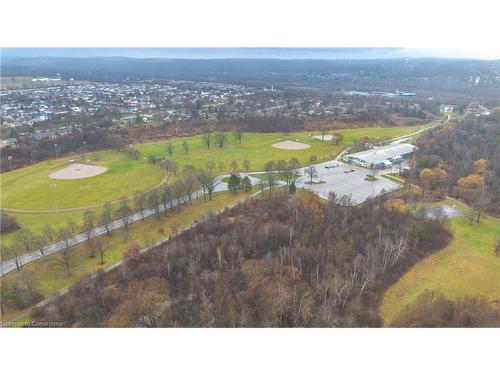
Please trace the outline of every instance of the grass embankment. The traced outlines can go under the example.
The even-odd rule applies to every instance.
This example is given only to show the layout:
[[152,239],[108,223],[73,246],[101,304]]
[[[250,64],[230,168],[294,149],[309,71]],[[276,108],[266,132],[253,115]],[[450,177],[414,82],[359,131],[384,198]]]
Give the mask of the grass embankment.
[[404,185],[405,181],[403,178],[398,177],[388,174],[384,174],[380,176],[384,178],[385,178],[400,185]]
[[[500,236],[500,220],[489,216],[484,216],[480,224],[471,224],[466,216],[450,219],[449,225],[453,235],[453,239],[446,248],[428,256],[415,265],[406,273],[390,288],[386,292],[379,310],[380,315],[385,325],[389,325],[393,320],[423,292],[427,290],[440,292],[453,302],[466,295],[483,297],[492,302],[498,302],[500,298],[500,257],[495,256],[493,249],[495,240]],[[447,200],[431,206],[446,204],[453,205],[466,213],[468,209],[454,201]]]
[[[61,254],[53,254],[39,261],[25,265],[22,269],[31,272],[36,290],[45,297],[49,297],[60,290],[73,284],[82,276],[89,272],[105,268],[120,261],[126,248],[134,241],[138,242],[141,246],[145,246],[147,241],[157,241],[172,234],[173,229],[182,230],[203,217],[209,210],[218,211],[242,198],[247,197],[247,193],[234,194],[225,192],[215,194],[213,200],[205,202],[201,199],[188,206],[184,206],[179,214],[171,212],[166,217],[162,216],[160,221],[155,216],[132,224],[128,230],[122,229],[116,231],[106,237],[109,241],[106,255],[105,264],[100,264],[100,257],[90,258],[85,244],[78,245],[73,248],[74,260],[75,265],[68,278],[65,270],[55,267],[54,261]],[[2,297],[4,294],[4,285],[12,283],[21,277],[20,272],[14,271],[1,278],[2,290]],[[19,309],[14,306],[6,305],[3,320],[7,320],[20,313]]]

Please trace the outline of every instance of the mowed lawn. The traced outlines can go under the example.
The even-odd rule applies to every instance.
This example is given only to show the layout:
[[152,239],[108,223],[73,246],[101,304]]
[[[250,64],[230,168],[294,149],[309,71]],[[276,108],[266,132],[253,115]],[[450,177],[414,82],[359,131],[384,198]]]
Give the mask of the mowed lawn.
[[[428,256],[414,266],[390,288],[386,292],[379,310],[380,315],[385,325],[389,325],[393,320],[423,292],[427,290],[441,292],[451,300],[456,300],[466,295],[483,297],[492,302],[500,300],[500,257],[495,256],[493,249],[495,241],[500,235],[500,220],[486,215],[479,224],[471,224],[465,216],[450,219],[450,228],[453,233],[453,239],[446,248]],[[467,210],[461,206],[461,210]]]
[[49,174],[68,166],[67,159],[74,159],[77,163],[79,158],[75,156],[46,161],[1,175],[1,207],[5,209],[26,210],[51,210],[84,207],[103,203],[108,200],[115,200],[124,195],[129,196],[135,191],[141,191],[146,190],[161,182],[165,174],[160,168],[151,166],[145,159],[135,160],[128,158],[125,154],[109,150],[97,153],[100,157],[96,160],[96,153],[86,155],[92,164],[103,166],[109,169],[103,174],[87,178],[72,180],[50,179]]
[[[144,247],[147,239],[156,242],[170,235],[174,229],[181,230],[201,219],[210,210],[216,212],[233,203],[248,196],[247,192],[234,195],[227,192],[215,193],[213,200],[205,202],[201,199],[194,201],[192,205],[185,205],[180,213],[170,212],[166,217],[162,216],[160,221],[155,216],[132,224],[128,230],[122,229],[114,232],[109,236],[105,236],[108,240],[108,251],[106,255],[105,264],[100,264],[100,257],[90,258],[85,243],[73,247],[74,260],[75,266],[68,277],[65,270],[55,266],[55,260],[61,255],[56,253],[36,262],[31,263],[23,267],[23,271],[28,271],[33,279],[36,290],[46,297],[52,295],[60,290],[73,284],[86,273],[107,267],[120,261],[124,252],[131,243],[135,241]],[[2,298],[5,292],[5,286],[16,281],[22,275],[17,271],[13,271],[1,278]],[[8,320],[22,311],[11,305],[6,305],[2,320]]]
[[[78,208],[102,204],[106,201],[118,200],[122,196],[130,196],[136,191],[144,191],[152,188],[160,183],[164,176],[164,172],[160,167],[150,165],[147,158],[151,156],[167,157],[165,149],[166,140],[136,145],[142,154],[142,159],[134,160],[121,153],[111,150],[88,154],[87,158],[94,164],[109,168],[106,172],[97,176],[75,180],[55,180],[48,177],[50,173],[66,167],[69,158],[79,162],[79,156],[68,157],[43,162],[1,175],[1,191],[0,206],[7,210],[48,210]],[[367,128],[342,130],[344,141],[339,145],[312,138],[310,132],[293,133],[285,136],[280,133],[244,133],[241,145],[236,143],[230,134],[224,148],[218,148],[214,141],[209,151],[204,144],[202,136],[179,138],[171,141],[174,146],[174,154],[168,158],[176,161],[180,169],[187,164],[202,168],[209,159],[217,164],[224,163],[224,167],[217,171],[221,173],[229,173],[231,161],[236,159],[241,169],[243,160],[251,160],[250,170],[254,171],[263,169],[265,163],[271,160],[288,160],[295,156],[305,165],[311,155],[316,155],[318,161],[332,158],[343,148],[351,144],[355,140],[366,136],[380,139],[400,136],[411,133],[423,128],[423,126],[411,127],[383,128]],[[271,147],[271,145],[284,140],[296,140],[310,145],[310,149],[300,150],[284,150]],[[181,146],[185,140],[189,145],[189,153],[185,154]]]
[[[180,168],[187,164],[203,168],[208,160],[214,161],[218,169],[220,163],[224,163],[224,168],[218,170],[223,174],[231,171],[231,161],[236,160],[238,164],[238,168],[242,169],[244,160],[250,160],[250,171],[260,171],[264,169],[264,165],[269,161],[283,160],[287,161],[294,157],[298,158],[302,164],[308,164],[310,155],[315,155],[319,161],[333,158],[344,148],[350,145],[356,140],[365,136],[379,139],[396,137],[420,130],[424,126],[414,127],[382,128],[371,128],[349,129],[339,131],[345,136],[341,144],[335,146],[332,142],[318,140],[310,136],[319,134],[314,132],[299,132],[286,135],[279,133],[243,133],[242,143],[238,144],[229,133],[224,148],[219,148],[213,138],[210,150],[206,145],[202,136],[175,139],[170,141],[174,148],[172,159],[176,160]],[[165,146],[168,142],[162,141],[143,144],[136,146],[144,156],[165,156]],[[291,140],[300,142],[310,145],[310,148],[299,150],[287,150],[274,148],[272,145],[287,140]],[[189,145],[189,153],[185,155],[182,145],[185,140]],[[326,132],[330,134],[335,132]]]

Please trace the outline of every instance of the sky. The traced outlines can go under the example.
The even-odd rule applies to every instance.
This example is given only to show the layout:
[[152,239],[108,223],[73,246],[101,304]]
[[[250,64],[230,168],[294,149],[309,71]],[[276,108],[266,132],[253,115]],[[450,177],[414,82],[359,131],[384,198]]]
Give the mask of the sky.
[[115,56],[139,58],[178,58],[201,59],[236,58],[262,58],[285,59],[366,59],[399,58],[458,58],[491,59],[500,58],[486,52],[475,50],[460,49],[418,48],[207,48],[202,48],[2,48],[2,56],[33,57],[109,57]]

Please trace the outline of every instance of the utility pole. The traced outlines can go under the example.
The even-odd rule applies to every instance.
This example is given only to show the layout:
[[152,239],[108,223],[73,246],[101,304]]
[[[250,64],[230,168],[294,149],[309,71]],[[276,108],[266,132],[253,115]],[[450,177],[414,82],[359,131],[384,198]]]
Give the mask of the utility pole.
[[87,150],[86,149],[86,145],[87,143],[84,139],[83,143],[84,151],[84,157],[85,157]]
[[56,142],[54,145],[56,157],[57,160],[59,158],[58,153],[58,145]]

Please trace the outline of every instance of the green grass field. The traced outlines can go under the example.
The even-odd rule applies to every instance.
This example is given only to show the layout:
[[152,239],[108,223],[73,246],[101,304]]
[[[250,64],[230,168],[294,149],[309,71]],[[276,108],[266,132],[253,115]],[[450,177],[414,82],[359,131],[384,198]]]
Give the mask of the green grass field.
[[[105,268],[120,261],[126,248],[134,241],[138,242],[141,246],[145,246],[146,238],[155,242],[171,234],[174,228],[182,230],[203,217],[209,210],[218,211],[240,199],[247,197],[248,193],[241,193],[236,195],[224,192],[214,194],[214,200],[205,202],[201,199],[189,206],[185,206],[179,214],[171,213],[159,220],[155,217],[148,218],[143,221],[139,221],[131,225],[128,230],[122,229],[113,232],[108,238],[108,250],[105,264],[100,264],[100,258],[90,258],[85,244],[76,245],[73,249],[75,266],[68,278],[65,271],[54,266],[54,261],[59,255],[53,254],[39,261],[28,264],[22,268],[31,273],[36,290],[46,297],[52,295],[60,290],[73,284],[83,275],[94,270]],[[2,296],[4,292],[4,286],[13,283],[21,277],[20,272],[14,271],[2,277]],[[22,311],[11,305],[6,305],[2,320],[8,320]]]
[[113,151],[99,152],[100,160],[95,160],[95,154],[90,154],[86,156],[94,164],[109,168],[106,172],[97,176],[74,180],[49,179],[49,174],[55,171],[66,167],[68,158],[79,162],[77,157],[68,157],[39,163],[12,172],[2,173],[1,178],[1,207],[7,211],[11,210],[49,210],[75,208],[90,206],[118,199],[124,195],[129,196],[135,191],[141,191],[146,190],[160,183],[165,174],[160,168],[151,166],[146,159],[132,160],[124,154]]
[[[124,154],[109,150],[99,153],[99,161],[93,153],[86,156],[91,162],[109,168],[106,172],[97,176],[76,180],[55,180],[48,177],[50,173],[65,167],[69,158],[78,161],[78,157],[67,157],[43,162],[1,175],[1,207],[7,211],[24,210],[49,210],[78,208],[102,204],[106,201],[114,201],[125,195],[130,196],[135,191],[142,191],[152,188],[161,182],[164,176],[163,170],[157,166],[151,166],[147,160],[148,156],[166,156],[165,150],[166,140],[136,145],[144,157],[135,161]],[[189,137],[172,140],[175,149],[171,158],[177,161],[180,169],[187,164],[202,168],[208,160],[214,161],[218,167],[221,162],[225,165],[219,172],[226,173],[230,171],[230,162],[236,159],[241,169],[244,159],[251,160],[250,171],[262,170],[265,163],[271,160],[288,160],[295,156],[304,164],[312,154],[317,155],[318,161],[332,158],[342,149],[361,137],[386,138],[407,134],[423,128],[419,127],[373,128],[343,130],[344,138],[343,144],[335,146],[331,143],[314,139],[304,132],[285,135],[274,133],[244,133],[242,145],[237,144],[229,135],[225,148],[219,148],[214,144],[209,151],[204,144],[201,136]],[[308,150],[281,150],[270,146],[285,139],[296,140],[312,145]],[[188,154],[184,153],[181,146],[184,141],[188,142],[190,149]]]
[[[465,216],[450,219],[450,228],[453,234],[453,239],[446,248],[428,256],[415,265],[406,273],[390,288],[386,292],[379,310],[380,315],[385,325],[389,325],[393,320],[423,292],[427,290],[440,292],[451,300],[456,300],[466,295],[483,297],[490,301],[500,301],[500,257],[495,256],[493,249],[495,239],[500,235],[500,220],[486,215],[479,224],[471,224]],[[456,204],[462,211],[468,210],[454,201],[445,201],[440,204]]]
[[[229,135],[227,144],[222,149],[213,144],[209,151],[203,142],[203,136],[198,136],[171,140],[175,150],[172,158],[176,160],[181,168],[186,164],[190,164],[196,167],[203,167],[209,159],[213,161],[218,165],[222,161],[225,167],[220,171],[226,173],[230,171],[230,164],[232,160],[236,160],[241,170],[243,160],[251,160],[250,171],[262,171],[265,163],[272,160],[289,160],[296,156],[302,164],[308,163],[309,156],[313,154],[317,156],[318,161],[333,158],[340,150],[349,145],[355,140],[366,136],[380,139],[400,136],[414,132],[424,127],[420,126],[415,127],[380,128],[367,128],[342,130],[344,137],[343,143],[336,146],[332,142],[321,141],[310,137],[311,132],[290,133],[286,136],[280,133],[244,133],[242,144],[237,144]],[[156,155],[165,155],[165,141],[160,141],[136,146],[145,156]],[[285,140],[294,140],[308,144],[311,148],[300,150],[284,150],[270,147],[274,144]],[[189,143],[190,151],[186,156],[182,149],[182,144],[185,140]]]

